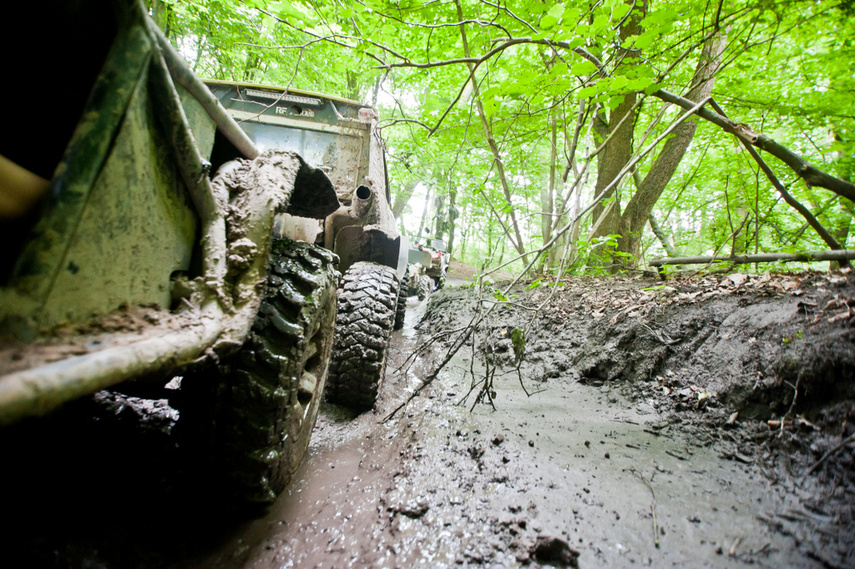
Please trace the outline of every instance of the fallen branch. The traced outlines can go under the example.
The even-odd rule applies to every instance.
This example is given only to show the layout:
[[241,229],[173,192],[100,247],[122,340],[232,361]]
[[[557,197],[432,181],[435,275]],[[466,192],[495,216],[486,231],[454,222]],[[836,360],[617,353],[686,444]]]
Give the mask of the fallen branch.
[[837,452],[851,442],[855,441],[855,433],[846,438],[833,448],[826,452],[807,472],[805,476],[810,475],[826,461]]
[[649,262],[649,266],[660,267],[668,265],[705,264],[716,262],[728,262],[736,264],[748,264],[783,261],[788,262],[842,261],[855,259],[855,250],[849,249],[839,249],[841,250],[797,253],[770,253],[724,256],[702,256],[657,258]]
[[396,374],[400,373],[406,367],[407,372],[410,368],[410,367],[416,360],[420,354],[427,350],[436,342],[446,337],[465,330],[466,327],[462,327],[455,329],[442,331],[435,334],[416,348],[394,372]]
[[[738,139],[757,163],[768,179],[783,198],[786,203],[798,211],[829,247],[833,250],[838,250],[843,248],[831,234],[825,229],[811,212],[791,195],[758,153],[745,138],[737,135]],[[711,99],[710,103],[717,112],[727,119],[727,115],[715,101]],[[848,265],[848,261],[844,264]]]
[[659,532],[656,514],[656,509],[657,501],[654,489],[649,481],[638,471],[633,468],[629,471],[645,484],[651,492],[653,500],[651,507],[652,518],[654,538],[654,544],[656,548],[659,548]]
[[[822,187],[851,200],[855,201],[855,185],[844,180],[835,177],[820,170],[792,151],[765,135],[753,132],[749,126],[744,124],[735,122],[707,108],[702,108],[695,113],[702,118],[718,126],[727,132],[735,135],[742,140],[782,160],[796,174],[800,177],[810,186]],[[658,90],[652,95],[662,100],[682,107],[686,109],[691,109],[695,106],[695,102],[664,90]]]

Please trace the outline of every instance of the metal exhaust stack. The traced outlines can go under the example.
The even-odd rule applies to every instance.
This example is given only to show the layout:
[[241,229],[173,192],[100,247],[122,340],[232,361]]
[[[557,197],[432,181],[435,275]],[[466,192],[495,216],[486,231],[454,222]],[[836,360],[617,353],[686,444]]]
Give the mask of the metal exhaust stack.
[[353,218],[360,219],[364,217],[370,212],[374,199],[374,194],[371,189],[366,186],[359,186],[354,193],[353,199],[351,204],[350,213]]

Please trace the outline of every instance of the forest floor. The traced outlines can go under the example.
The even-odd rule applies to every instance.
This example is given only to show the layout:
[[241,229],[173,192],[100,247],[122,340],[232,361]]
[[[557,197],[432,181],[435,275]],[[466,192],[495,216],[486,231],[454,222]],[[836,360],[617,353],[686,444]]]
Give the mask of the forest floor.
[[[855,567],[855,423],[855,279],[851,273],[804,273],[775,275],[736,274],[688,279],[573,279],[557,287],[515,288],[499,303],[491,290],[455,285],[420,303],[411,298],[404,330],[395,333],[381,397],[375,411],[355,417],[338,407],[324,405],[304,464],[278,502],[258,516],[238,516],[221,508],[216,496],[193,494],[194,481],[171,431],[176,416],[165,404],[102,396],[48,422],[33,438],[38,452],[5,458],[4,473],[16,472],[5,518],[16,522],[0,544],[10,566],[95,568],[472,567],[574,566],[585,567],[677,566],[682,567]],[[435,375],[455,336],[437,336],[438,331],[460,330],[495,303],[473,338]],[[432,375],[437,378],[390,419],[389,415]]]

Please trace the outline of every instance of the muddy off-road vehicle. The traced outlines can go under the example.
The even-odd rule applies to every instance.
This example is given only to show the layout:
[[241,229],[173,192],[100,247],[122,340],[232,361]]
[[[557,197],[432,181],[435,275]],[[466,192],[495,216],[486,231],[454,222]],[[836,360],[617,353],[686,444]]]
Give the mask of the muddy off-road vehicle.
[[[57,66],[73,79],[59,115],[43,117],[44,125],[19,125],[39,130],[40,148],[59,148],[57,155],[30,159],[34,149],[4,141],[0,149],[3,159],[51,181],[36,207],[4,225],[7,239],[0,274],[0,436],[25,436],[27,423],[75,399],[106,389],[141,397],[167,397],[180,414],[175,430],[202,447],[211,473],[240,499],[267,503],[280,493],[303,458],[326,382],[329,399],[360,409],[371,408],[376,398],[398,302],[399,279],[406,267],[407,240],[394,231],[383,150],[374,110],[352,101],[261,86],[199,81],[152,22],[140,1],[81,0],[52,3],[41,48],[61,59]],[[0,193],[15,184],[0,176]],[[85,58],[73,55],[78,45],[85,45]]]
[[440,239],[430,239],[424,246],[416,243],[408,250],[408,265],[404,277],[402,277],[401,294],[405,296],[418,296],[419,300],[424,300],[434,291],[444,287],[448,268],[450,261],[450,255],[446,250],[445,242]]

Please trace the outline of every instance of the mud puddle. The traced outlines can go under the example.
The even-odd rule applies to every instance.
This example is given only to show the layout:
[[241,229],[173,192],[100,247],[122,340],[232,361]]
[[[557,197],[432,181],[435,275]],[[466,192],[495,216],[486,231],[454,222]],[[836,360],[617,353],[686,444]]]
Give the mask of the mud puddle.
[[[583,385],[569,375],[555,379],[528,398],[513,375],[496,381],[496,412],[484,404],[460,404],[469,389],[469,356],[458,355],[427,391],[387,424],[380,422],[416,385],[442,351],[437,346],[408,370],[398,368],[419,341],[412,328],[421,317],[426,305],[411,301],[406,328],[395,336],[385,387],[376,412],[352,418],[336,407],[324,406],[307,460],[290,487],[267,515],[244,526],[211,554],[179,567],[243,568],[374,567],[537,567],[546,565],[592,567],[676,566],[737,567],[747,563],[772,567],[822,567],[800,550],[794,540],[770,529],[763,516],[801,509],[792,495],[770,484],[754,465],[727,458],[718,444],[699,446],[694,438],[644,400],[632,400],[616,389]],[[564,562],[545,554],[538,544],[557,543]]]
[[538,536],[560,537],[579,553],[579,567],[667,566],[722,567],[748,562],[777,566],[819,567],[797,552],[793,541],[771,532],[757,517],[760,512],[794,507],[791,498],[777,494],[752,468],[720,458],[717,448],[700,448],[668,426],[648,405],[629,402],[621,394],[564,380],[554,381],[547,390],[527,398],[513,379],[496,385],[498,412],[480,404],[471,415],[458,412],[445,424],[435,425],[442,434],[430,438],[411,452],[410,494],[428,491],[432,515],[451,522],[454,537],[443,545],[455,553],[455,563],[515,566],[531,561]]

